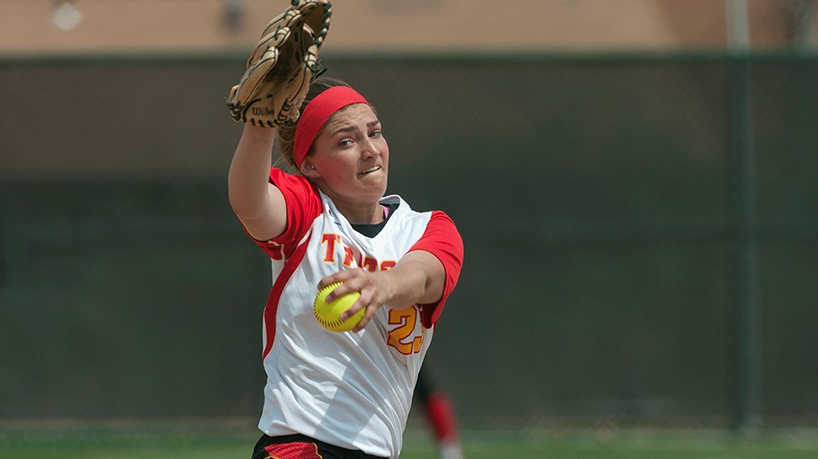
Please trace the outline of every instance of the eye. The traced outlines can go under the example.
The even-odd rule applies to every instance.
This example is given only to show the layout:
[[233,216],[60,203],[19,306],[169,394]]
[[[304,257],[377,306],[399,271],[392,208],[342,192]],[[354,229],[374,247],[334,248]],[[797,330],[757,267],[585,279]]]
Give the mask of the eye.
[[375,137],[379,137],[382,135],[382,131],[378,129],[379,130],[374,130],[370,132],[369,136],[374,138]]
[[338,144],[339,147],[347,147],[352,145],[353,144],[353,140],[350,138],[344,138],[339,141]]

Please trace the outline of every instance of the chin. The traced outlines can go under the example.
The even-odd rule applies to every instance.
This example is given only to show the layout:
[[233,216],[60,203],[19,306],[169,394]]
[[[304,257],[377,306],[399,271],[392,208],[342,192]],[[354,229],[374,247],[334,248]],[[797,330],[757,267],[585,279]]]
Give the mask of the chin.
[[378,201],[384,197],[386,191],[385,187],[382,188],[370,189],[360,195],[367,196],[367,201]]
[[386,194],[387,186],[386,180],[384,180],[382,185],[379,189],[379,199],[381,198]]
[[387,178],[385,175],[382,177],[365,184],[366,190],[370,190],[374,193],[379,193],[380,196],[383,196],[386,191],[387,185]]

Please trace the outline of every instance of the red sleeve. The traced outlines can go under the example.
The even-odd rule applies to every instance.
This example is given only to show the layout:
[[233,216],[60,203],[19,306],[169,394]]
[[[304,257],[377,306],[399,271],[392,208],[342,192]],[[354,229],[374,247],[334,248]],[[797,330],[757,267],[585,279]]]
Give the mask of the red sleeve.
[[268,241],[254,240],[270,257],[277,260],[290,255],[309,230],[313,222],[322,212],[322,204],[317,188],[303,176],[288,174],[277,168],[272,168],[270,172],[269,181],[282,192],[286,204],[287,220],[287,227],[282,234]]
[[464,249],[462,239],[453,222],[446,214],[440,211],[433,211],[432,216],[422,237],[411,247],[408,251],[420,250],[427,251],[439,259],[445,268],[445,283],[442,298],[435,303],[422,305],[421,320],[424,327],[431,328],[438,320],[447,299],[457,284],[461,269],[464,255]]

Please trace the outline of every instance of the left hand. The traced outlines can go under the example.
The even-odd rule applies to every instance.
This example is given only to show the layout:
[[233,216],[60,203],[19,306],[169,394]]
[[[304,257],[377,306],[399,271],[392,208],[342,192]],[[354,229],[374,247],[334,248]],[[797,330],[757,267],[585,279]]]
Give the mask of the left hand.
[[299,109],[307,95],[311,82],[319,71],[319,52],[330,28],[331,4],[328,0],[291,0],[291,5],[280,15],[270,21],[247,61],[245,72],[238,84],[231,89],[226,102],[234,120],[262,127],[271,127],[298,120]]
[[364,328],[374,316],[378,309],[390,299],[392,286],[386,272],[370,272],[361,268],[347,270],[343,270],[322,279],[318,286],[319,290],[329,285],[339,282],[344,283],[329,294],[325,300],[329,303],[348,293],[360,292],[360,297],[351,307],[340,316],[340,320],[345,320],[364,308],[366,312],[359,323],[352,331],[356,333]]

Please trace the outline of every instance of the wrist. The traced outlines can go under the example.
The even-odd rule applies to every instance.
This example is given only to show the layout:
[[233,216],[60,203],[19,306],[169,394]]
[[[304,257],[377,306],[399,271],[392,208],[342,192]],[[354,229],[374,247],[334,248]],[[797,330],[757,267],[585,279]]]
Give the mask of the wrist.
[[387,304],[392,306],[396,306],[393,303],[399,295],[399,287],[396,273],[391,273],[391,269],[390,271],[382,271],[375,274],[381,279],[382,290],[384,294],[383,304]]
[[263,127],[254,125],[250,123],[245,123],[243,133],[244,136],[248,136],[253,138],[257,138],[264,139],[273,137],[275,133],[275,127]]

